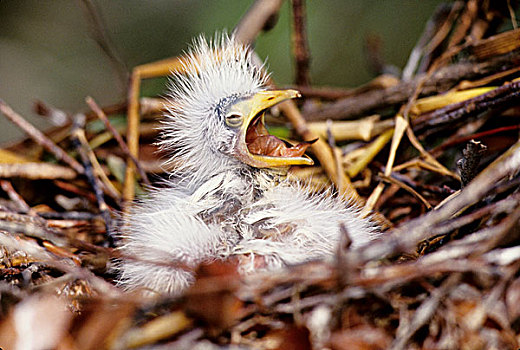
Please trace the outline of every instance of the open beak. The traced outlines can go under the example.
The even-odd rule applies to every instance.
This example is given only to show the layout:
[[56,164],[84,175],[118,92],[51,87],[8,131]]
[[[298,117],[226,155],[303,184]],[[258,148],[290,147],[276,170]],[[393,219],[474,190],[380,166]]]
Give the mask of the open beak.
[[283,101],[294,98],[301,97],[300,93],[295,90],[276,90],[274,91],[263,91],[259,92],[247,99],[240,101],[240,109],[244,111],[244,121],[238,133],[239,139],[236,148],[238,158],[245,163],[258,168],[273,168],[288,167],[294,165],[314,165],[313,160],[303,153],[313,142],[304,142],[294,146],[269,134],[264,124],[264,114],[267,109]]

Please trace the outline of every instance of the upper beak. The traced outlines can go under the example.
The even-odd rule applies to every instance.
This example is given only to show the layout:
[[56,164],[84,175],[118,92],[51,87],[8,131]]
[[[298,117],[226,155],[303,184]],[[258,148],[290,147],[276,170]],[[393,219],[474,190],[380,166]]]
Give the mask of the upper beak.
[[295,90],[288,89],[287,90],[262,91],[241,102],[247,106],[246,110],[248,111],[245,115],[244,122],[240,128],[239,143],[238,141],[237,150],[239,154],[239,158],[246,163],[255,167],[260,168],[286,167],[294,165],[313,165],[314,163],[312,159],[305,155],[298,157],[286,157],[262,155],[254,154],[250,153],[246,141],[247,130],[250,124],[257,115],[264,112],[267,109],[281,102],[291,99],[301,97],[301,94]]

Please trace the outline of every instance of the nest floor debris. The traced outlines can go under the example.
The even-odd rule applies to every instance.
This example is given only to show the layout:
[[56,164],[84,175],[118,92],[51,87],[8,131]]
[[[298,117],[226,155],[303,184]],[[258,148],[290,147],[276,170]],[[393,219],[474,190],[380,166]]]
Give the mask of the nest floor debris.
[[[144,98],[101,108],[90,98],[86,99],[93,112],[68,116],[67,124],[42,133],[0,99],[0,112],[29,135],[25,140],[0,149],[0,346],[9,349],[34,340],[46,348],[111,349],[143,348],[336,349],[518,349],[520,341],[520,193],[519,89],[520,33],[514,18],[515,4],[472,0],[441,5],[433,14],[400,77],[381,75],[358,89],[326,88],[309,85],[309,50],[306,37],[304,1],[293,1],[293,44],[297,84],[304,97],[300,107],[292,102],[279,107],[287,122],[276,126],[282,134],[308,141],[320,136],[310,152],[320,165],[290,170],[289,179],[309,182],[316,190],[335,186],[338,195],[353,199],[386,228],[381,240],[360,249],[348,249],[348,231],[333,263],[311,262],[274,273],[239,278],[232,260],[199,266],[195,284],[182,296],[144,302],[116,287],[110,261],[121,256],[110,233],[117,214],[138,191],[168,175],[154,144],[163,107],[158,99]],[[257,0],[237,26],[237,36],[244,42],[252,42],[283,3]],[[63,112],[40,101],[35,109],[44,116]],[[386,68],[378,50],[368,50],[370,62],[380,62],[380,74]],[[148,77],[150,65],[134,70],[133,78]],[[129,125],[118,115],[128,110]],[[138,86],[132,79],[133,97]]]

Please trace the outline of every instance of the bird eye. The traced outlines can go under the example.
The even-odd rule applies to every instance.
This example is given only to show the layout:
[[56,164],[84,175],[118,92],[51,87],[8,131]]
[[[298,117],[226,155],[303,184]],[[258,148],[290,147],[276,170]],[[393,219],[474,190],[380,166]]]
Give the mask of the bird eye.
[[227,125],[234,128],[238,127],[243,124],[243,119],[244,119],[243,115],[236,113],[231,113],[227,115],[226,114],[225,121],[226,125]]

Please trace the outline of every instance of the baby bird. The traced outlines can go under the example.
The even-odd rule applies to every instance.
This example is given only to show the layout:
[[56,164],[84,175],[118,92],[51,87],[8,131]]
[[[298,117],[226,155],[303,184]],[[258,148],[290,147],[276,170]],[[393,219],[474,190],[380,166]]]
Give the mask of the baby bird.
[[193,268],[202,262],[238,256],[240,273],[245,274],[261,270],[274,269],[315,259],[331,259],[336,251],[340,236],[340,225],[345,225],[355,246],[363,246],[378,235],[376,226],[368,219],[360,217],[358,208],[347,206],[339,199],[324,195],[313,195],[304,185],[289,183],[283,174],[292,165],[312,165],[313,161],[304,154],[308,143],[291,146],[269,133],[264,125],[264,114],[267,109],[283,101],[301,96],[296,90],[282,90],[274,91],[266,89],[267,76],[253,62],[251,51],[224,34],[212,42],[200,37],[185,57],[183,74],[174,73],[170,85],[167,113],[160,145],[172,154],[170,161],[175,160],[176,167],[166,187],[153,190],[136,204],[124,219],[121,252],[136,259],[123,259],[119,262],[120,284],[129,290],[142,289],[152,292],[176,295],[183,292],[194,280],[193,272],[178,265]]

